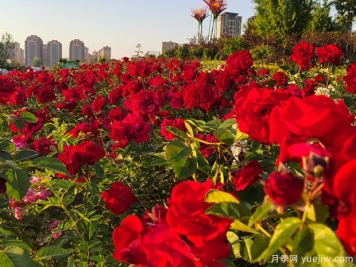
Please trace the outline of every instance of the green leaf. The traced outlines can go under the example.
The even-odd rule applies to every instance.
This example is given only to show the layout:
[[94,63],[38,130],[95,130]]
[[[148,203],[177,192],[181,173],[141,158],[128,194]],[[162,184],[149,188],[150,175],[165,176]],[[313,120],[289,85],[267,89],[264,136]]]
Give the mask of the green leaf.
[[96,229],[97,223],[92,221],[90,221],[89,226],[89,232],[88,236],[89,234],[89,239],[91,239]]
[[253,241],[252,237],[240,239],[236,234],[228,230],[227,234],[227,238],[231,246],[232,250],[232,252],[235,258],[242,258],[247,261],[250,262],[252,258],[251,257],[251,247],[253,243]]
[[167,126],[166,129],[170,132],[171,132],[178,137],[185,139],[189,138],[188,137],[188,135],[184,132],[172,126]]
[[104,173],[105,175],[103,167],[101,166],[96,162],[94,165],[95,173],[98,178],[104,178]]
[[249,226],[251,227],[253,224],[269,217],[269,213],[271,209],[272,209],[274,205],[270,201],[266,201],[262,206],[258,206],[256,210],[250,218],[248,225]]
[[15,157],[15,161],[22,161],[30,159],[36,157],[38,154],[39,153],[33,150],[23,150],[19,152],[18,152]]
[[273,254],[277,252],[279,248],[283,246],[290,237],[294,234],[297,229],[301,226],[302,222],[299,218],[295,217],[288,217],[279,223],[276,228],[271,238],[268,246],[261,255],[257,258],[259,262],[261,260],[268,261]]
[[309,210],[307,214],[307,218],[312,221],[315,222],[323,223],[329,216],[329,210],[327,205],[317,204],[313,204],[309,206]]
[[191,137],[194,137],[194,133],[193,129],[190,124],[189,124],[187,120],[184,121],[185,126],[189,133]]
[[178,161],[186,157],[191,154],[192,150],[191,148],[181,141],[176,140],[169,143],[166,148],[166,157],[168,161]]
[[7,171],[6,170],[5,177],[4,177],[7,181],[6,187],[7,191],[6,191],[10,198],[11,197],[15,199],[13,200],[20,201],[25,196],[27,192],[30,185],[29,178],[27,171],[20,169],[11,169]]
[[346,259],[346,255],[346,254],[340,241],[336,235],[328,226],[321,224],[316,223],[314,224],[310,224],[310,228],[311,228],[314,234],[314,244],[315,242],[314,248],[320,258],[320,266],[325,267],[342,267],[347,266],[346,260],[344,262],[339,259]]
[[219,129],[215,131],[215,135],[217,139],[221,142],[222,142],[227,145],[232,145],[234,142],[234,138],[235,138],[233,134],[229,131],[223,128],[219,128]]
[[214,205],[206,210],[206,214],[219,216],[224,217],[237,219],[249,216],[251,213],[249,209],[242,203],[237,204],[237,203],[226,202],[222,202]]
[[178,179],[190,177],[196,171],[197,165],[196,159],[194,158],[182,157],[180,160],[172,162],[172,165],[174,170],[176,174]]
[[17,129],[22,130],[24,128],[25,124],[23,120],[18,118],[14,119],[12,119],[13,124],[14,124]]
[[33,163],[33,166],[41,168],[49,169],[59,173],[66,174],[64,175],[70,176],[70,175],[67,171],[66,167],[65,166],[61,161],[56,158],[46,157],[37,157],[37,158],[33,160],[32,165]]
[[205,173],[205,174],[210,175],[210,166],[208,161],[207,160],[199,150],[196,150],[196,160],[197,158],[198,169]]
[[[295,262],[295,266],[297,267],[302,266],[300,267],[305,266],[305,263],[306,259],[312,258],[316,256],[317,256],[317,254],[314,248],[315,244],[313,231],[308,227],[304,227],[296,236],[294,243],[292,254],[293,255],[297,255],[297,262]],[[308,266],[315,267],[320,266],[316,263],[310,262],[309,261]]]
[[219,127],[220,128],[228,128],[233,125],[236,124],[236,120],[235,118],[231,118],[229,119],[228,119],[224,121],[223,122]]
[[22,112],[19,117],[20,118],[24,121],[31,123],[35,123],[39,120],[38,119],[35,115],[31,113],[26,111],[27,112]]
[[23,266],[30,267],[35,267],[40,265],[38,264],[32,260],[29,254],[22,248],[14,246],[6,246],[4,250],[0,250],[0,262],[2,267],[25,267]]
[[236,230],[244,232],[248,232],[254,234],[258,234],[258,232],[252,228],[243,223],[239,220],[236,219],[230,226],[230,229]]
[[230,193],[215,189],[210,189],[205,196],[205,202],[212,203],[220,203],[225,202],[238,203],[236,204],[240,203],[238,199],[231,194]]
[[270,240],[271,239],[261,234],[255,237],[253,243],[251,244],[250,253],[251,262],[258,262],[260,257],[268,247]]
[[37,257],[39,260],[52,259],[62,259],[67,258],[70,253],[70,251],[58,246],[50,245],[49,246],[45,246],[39,249],[37,256]]

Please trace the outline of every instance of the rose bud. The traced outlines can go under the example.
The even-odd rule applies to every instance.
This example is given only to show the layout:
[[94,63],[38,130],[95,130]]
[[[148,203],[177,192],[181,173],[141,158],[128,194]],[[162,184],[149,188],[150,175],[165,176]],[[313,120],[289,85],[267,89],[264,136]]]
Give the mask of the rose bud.
[[272,172],[269,176],[265,182],[265,192],[270,199],[271,199],[274,204],[281,206],[287,206],[292,204],[296,202],[300,199],[303,189],[304,185],[304,181],[296,176],[295,174],[285,171],[280,172]]

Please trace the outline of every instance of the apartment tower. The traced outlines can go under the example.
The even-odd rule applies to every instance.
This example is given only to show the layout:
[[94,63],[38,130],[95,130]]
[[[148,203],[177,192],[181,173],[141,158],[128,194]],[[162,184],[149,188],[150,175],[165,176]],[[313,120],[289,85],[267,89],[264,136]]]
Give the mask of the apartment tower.
[[218,16],[217,27],[217,38],[229,38],[237,36],[241,36],[242,26],[242,17],[237,14],[239,13],[224,12]]
[[30,35],[25,41],[25,66],[32,66],[34,60],[37,56],[43,63],[44,56],[43,58],[43,42],[41,38],[35,35]]
[[103,48],[99,50],[98,55],[99,59],[98,57],[99,61],[101,59],[111,59],[111,48],[108,46],[107,46],[103,47]]
[[83,61],[85,58],[85,48],[84,44],[81,40],[77,39],[75,39],[70,42],[69,53],[69,59],[72,60],[76,60]]
[[62,43],[56,40],[52,40],[47,43],[47,55],[46,60],[47,58],[46,65],[46,66],[51,67],[57,64],[62,57]]
[[12,55],[11,60],[17,62],[21,65],[25,65],[24,48],[23,50],[20,46],[20,43],[16,42],[14,42],[14,49]]

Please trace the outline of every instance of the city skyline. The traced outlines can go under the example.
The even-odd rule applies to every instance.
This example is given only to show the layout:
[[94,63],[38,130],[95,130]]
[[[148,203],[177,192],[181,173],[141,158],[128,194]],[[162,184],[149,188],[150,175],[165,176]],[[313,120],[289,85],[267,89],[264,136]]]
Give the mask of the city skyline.
[[[86,1],[71,2],[67,0],[60,1],[29,0],[25,1],[14,0],[3,3],[0,12],[2,19],[0,34],[7,32],[11,34],[16,42],[20,42],[21,48],[25,49],[24,42],[29,35],[38,35],[46,45],[50,40],[57,40],[63,44],[63,58],[69,58],[69,44],[72,39],[79,39],[84,42],[90,54],[107,46],[111,47],[111,57],[119,59],[125,56],[129,57],[134,56],[137,44],[141,44],[142,51],[161,51],[162,42],[186,43],[197,34],[197,22],[190,16],[191,9],[204,7],[205,3],[201,0],[177,1],[154,1],[134,0],[129,3],[109,0],[104,3],[90,0]],[[233,2],[229,0],[226,12],[238,13],[242,18],[242,24],[246,23],[247,19],[255,14],[252,1],[244,1],[243,5],[237,1]],[[203,22],[203,32],[206,37],[209,28],[210,16]]]

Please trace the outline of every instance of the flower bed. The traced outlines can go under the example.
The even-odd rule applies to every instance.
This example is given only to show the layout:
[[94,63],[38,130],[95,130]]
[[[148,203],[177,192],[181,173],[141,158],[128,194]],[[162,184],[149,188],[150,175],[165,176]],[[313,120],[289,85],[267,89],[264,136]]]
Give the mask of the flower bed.
[[0,262],[12,266],[75,266],[119,266],[129,264],[136,266],[230,266],[242,263],[279,263],[288,261],[292,267],[317,259],[322,266],[327,266],[327,256],[337,266],[347,266],[356,254],[356,197],[353,174],[356,167],[354,113],[354,93],[356,89],[356,63],[348,64],[344,75],[334,71],[343,54],[336,46],[315,47],[302,41],[293,51],[294,66],[280,66],[283,71],[272,73],[267,69],[255,69],[250,51],[240,51],[231,55],[219,69],[203,71],[199,62],[161,59],[122,60],[92,65],[81,65],[78,70],[58,69],[51,71],[26,72],[14,71],[0,78],[0,150]]

